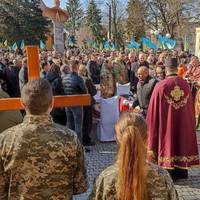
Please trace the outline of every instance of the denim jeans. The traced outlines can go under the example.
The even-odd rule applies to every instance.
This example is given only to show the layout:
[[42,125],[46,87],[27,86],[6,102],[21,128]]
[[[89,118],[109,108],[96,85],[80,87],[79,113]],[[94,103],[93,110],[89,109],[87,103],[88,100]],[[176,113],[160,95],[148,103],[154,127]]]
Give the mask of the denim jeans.
[[83,118],[83,108],[81,107],[68,107],[66,108],[67,122],[67,127],[70,129],[75,131],[81,143],[82,143],[82,134]]

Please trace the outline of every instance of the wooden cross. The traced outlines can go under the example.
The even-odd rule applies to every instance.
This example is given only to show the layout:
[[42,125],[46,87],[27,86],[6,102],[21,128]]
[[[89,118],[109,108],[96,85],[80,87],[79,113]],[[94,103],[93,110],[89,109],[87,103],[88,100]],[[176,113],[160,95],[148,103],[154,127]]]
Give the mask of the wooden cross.
[[[36,46],[26,46],[26,50],[28,65],[28,80],[39,79],[40,77],[40,69],[39,52],[39,48]],[[54,107],[59,107],[78,106],[86,106],[91,104],[91,99],[90,95],[70,95],[68,96],[54,96]],[[20,98],[3,98],[5,99],[0,99],[0,110],[22,110],[23,108],[20,101]]]

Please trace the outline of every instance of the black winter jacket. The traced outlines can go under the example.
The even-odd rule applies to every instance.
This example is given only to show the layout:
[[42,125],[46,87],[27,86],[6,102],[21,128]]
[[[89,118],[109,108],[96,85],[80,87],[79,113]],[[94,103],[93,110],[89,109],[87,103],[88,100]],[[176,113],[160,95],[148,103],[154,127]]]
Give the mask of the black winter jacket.
[[89,75],[91,78],[94,84],[100,84],[100,72],[101,70],[97,63],[94,61],[89,61],[87,67],[89,74]]
[[7,67],[6,70],[6,76],[7,90],[8,94],[12,97],[20,97],[19,79],[19,74],[20,68],[16,66],[10,66],[12,67]]
[[87,90],[83,79],[76,73],[75,72],[71,72],[67,74],[63,74],[62,76],[62,80],[64,91],[65,94],[68,95],[86,94],[87,94]]
[[46,79],[47,77],[47,79],[50,83],[52,87],[53,93],[53,95],[62,95],[64,94],[62,82],[61,76],[58,74],[53,72],[49,72],[47,75]]

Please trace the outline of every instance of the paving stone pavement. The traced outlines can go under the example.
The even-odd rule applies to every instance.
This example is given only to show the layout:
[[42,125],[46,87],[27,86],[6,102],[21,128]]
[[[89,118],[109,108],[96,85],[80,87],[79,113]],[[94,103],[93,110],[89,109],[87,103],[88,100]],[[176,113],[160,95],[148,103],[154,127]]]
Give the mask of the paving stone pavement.
[[[108,166],[113,163],[116,157],[116,145],[113,141],[113,143],[98,143],[93,147],[91,147],[91,152],[86,154],[88,165],[88,170],[89,188],[87,192],[79,196],[75,196],[73,200],[87,200],[88,196],[91,191],[94,179],[100,172]],[[200,200],[200,168],[195,168],[190,170],[189,171],[189,178],[184,180],[178,181],[174,184],[178,192],[180,200]],[[200,148],[200,132],[198,135],[198,140],[199,150]]]

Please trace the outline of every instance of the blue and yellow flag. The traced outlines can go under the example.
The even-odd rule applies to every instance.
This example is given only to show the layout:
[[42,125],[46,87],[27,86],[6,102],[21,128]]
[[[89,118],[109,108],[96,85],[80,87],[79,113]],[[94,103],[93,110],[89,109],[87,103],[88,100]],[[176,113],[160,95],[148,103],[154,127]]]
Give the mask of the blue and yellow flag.
[[157,45],[152,42],[149,38],[143,37],[142,36],[141,41],[143,44],[144,45],[151,49],[157,50],[158,49]]
[[6,39],[4,42],[4,47],[8,47],[8,41]]
[[137,43],[133,38],[128,44],[127,48],[128,46],[128,49],[139,49],[141,45],[142,44]]
[[23,49],[25,48],[25,44],[24,40],[22,40],[20,45],[20,49],[24,50]]
[[42,50],[46,48],[46,46],[42,40],[40,40],[40,49],[42,49]]
[[175,48],[176,44],[176,40],[170,38],[166,38],[165,45],[169,50],[171,50]]
[[163,49],[167,48],[167,49],[171,50],[175,48],[177,41],[173,39],[169,38],[165,36],[159,35],[157,35],[157,39],[160,44],[161,44]]
[[117,50],[117,45],[113,43],[112,44],[111,50],[113,51]]
[[16,42],[12,45],[11,49],[14,51],[16,51],[18,47]]
[[103,46],[104,49],[110,49],[111,48],[110,45],[109,41],[104,41]]
[[184,51],[189,51],[190,47],[189,41],[187,35],[185,33],[184,40]]

